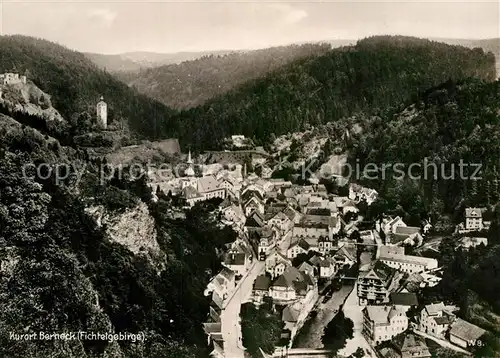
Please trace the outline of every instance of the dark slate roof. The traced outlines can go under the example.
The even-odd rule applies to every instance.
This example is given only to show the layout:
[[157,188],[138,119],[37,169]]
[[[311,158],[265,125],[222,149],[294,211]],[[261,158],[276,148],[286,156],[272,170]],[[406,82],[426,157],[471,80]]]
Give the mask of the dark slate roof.
[[228,253],[226,256],[225,260],[225,264],[230,265],[244,265],[245,261],[245,257],[246,257],[245,253]]
[[392,304],[406,306],[414,306],[418,305],[418,301],[417,296],[415,293],[391,293],[390,296],[390,301]]
[[254,290],[266,291],[269,289],[271,282],[271,278],[265,275],[258,275],[254,283]]
[[460,338],[466,341],[473,341],[478,339],[487,332],[483,329],[459,318],[454,322],[451,326],[450,334]]

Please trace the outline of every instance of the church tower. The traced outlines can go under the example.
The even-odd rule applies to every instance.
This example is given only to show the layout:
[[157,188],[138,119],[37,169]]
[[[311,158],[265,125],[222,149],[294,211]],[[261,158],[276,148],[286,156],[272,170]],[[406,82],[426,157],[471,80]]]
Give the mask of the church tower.
[[105,101],[104,103],[104,99],[102,95],[100,99],[100,102],[97,103],[97,116],[98,122],[103,129],[107,129],[107,105]]
[[191,157],[191,153],[189,150],[188,157],[187,161],[188,167],[185,172],[185,175],[189,177],[191,177],[195,176],[195,173],[193,167],[193,162]]

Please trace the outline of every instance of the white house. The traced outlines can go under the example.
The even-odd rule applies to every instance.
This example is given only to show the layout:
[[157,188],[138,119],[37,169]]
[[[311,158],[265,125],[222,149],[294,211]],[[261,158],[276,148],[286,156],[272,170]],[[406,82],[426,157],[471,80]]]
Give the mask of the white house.
[[292,266],[291,266],[286,269],[284,273],[277,278],[271,285],[269,292],[274,301],[279,304],[287,304],[297,300],[307,300],[316,291],[317,295],[317,287],[312,277]]
[[479,208],[466,208],[465,213],[465,229],[470,231],[481,230],[483,229],[483,227],[482,210]]
[[278,252],[274,252],[266,258],[265,264],[265,268],[266,272],[270,274],[273,278],[278,276],[284,273],[286,267],[292,266],[292,262],[285,256]]
[[287,250],[287,256],[290,260],[296,257],[300,254],[306,254],[310,251],[312,250],[316,251],[314,247],[312,247],[303,237],[296,242],[290,245],[290,246]]
[[390,340],[395,336],[405,331],[408,327],[408,318],[405,311],[398,306],[394,305],[378,305],[374,306],[366,306],[363,310],[363,335],[375,344]]
[[443,302],[439,302],[441,303],[427,305],[423,308],[420,314],[419,321],[419,330],[425,333],[429,334],[433,336],[441,339],[445,338],[446,332],[451,324],[456,318],[453,312],[453,308],[451,307],[445,306]]
[[319,262],[319,274],[320,278],[329,278],[336,274],[336,264],[334,259],[330,257],[322,257],[322,258]]
[[233,292],[235,288],[235,272],[226,267],[224,267],[218,274],[211,279],[206,288],[204,292],[204,296],[208,296],[215,292],[220,299],[225,300],[231,292]]
[[382,231],[387,235],[396,233],[397,226],[398,227],[405,227],[407,226],[404,222],[401,217],[398,216],[394,218],[387,217],[389,218],[383,218],[381,223],[380,224],[377,220],[376,226],[377,231]]
[[233,204],[229,206],[225,208],[224,208],[222,212],[225,220],[236,223],[241,224],[245,222],[246,218],[240,206]]
[[370,205],[376,200],[378,196],[378,192],[376,190],[364,187],[360,185],[352,183],[349,187],[349,199],[353,200],[357,203],[358,203],[363,200],[365,200],[366,201],[368,205]]

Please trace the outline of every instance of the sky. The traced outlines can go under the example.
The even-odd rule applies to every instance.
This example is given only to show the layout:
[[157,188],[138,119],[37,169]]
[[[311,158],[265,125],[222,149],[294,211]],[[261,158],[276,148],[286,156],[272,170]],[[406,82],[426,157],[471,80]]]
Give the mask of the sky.
[[246,49],[262,48],[298,42],[340,39],[354,40],[372,35],[389,34],[409,35],[418,37],[465,38],[474,39],[500,37],[500,5],[498,0],[461,2],[453,1],[350,1],[346,0],[302,1],[291,2],[258,0],[252,1],[215,1],[211,0],[193,1],[188,0],[168,1],[126,1],[64,0],[42,1],[0,0],[0,29],[2,34],[21,34],[39,37],[57,42],[75,50],[108,54],[137,51],[167,52]]

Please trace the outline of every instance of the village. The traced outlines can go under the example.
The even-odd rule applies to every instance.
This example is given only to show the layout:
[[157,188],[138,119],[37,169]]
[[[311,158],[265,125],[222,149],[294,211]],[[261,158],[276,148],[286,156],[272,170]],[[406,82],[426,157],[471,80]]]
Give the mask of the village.
[[[419,310],[417,294],[420,289],[437,285],[441,279],[442,270],[435,258],[405,254],[405,247],[428,247],[436,251],[439,241],[427,240],[433,224],[426,220],[418,227],[408,226],[401,217],[382,216],[378,221],[366,222],[361,211],[379,198],[375,190],[353,183],[349,184],[344,196],[329,193],[323,184],[298,185],[286,180],[247,172],[241,150],[220,152],[219,156],[234,161],[204,165],[201,174],[195,175],[195,162],[189,151],[183,173],[165,180],[150,175],[150,187],[182,198],[187,208],[214,198],[220,199],[219,216],[221,224],[231,226],[238,234],[238,239],[229,245],[222,264],[224,268],[212,278],[204,293],[212,300],[210,313],[204,327],[209,343],[213,345],[212,356],[232,358],[244,357],[240,312],[242,303],[251,303],[256,306],[268,303],[284,324],[281,343],[270,356],[262,351],[262,357],[305,356],[328,351],[322,349],[321,337],[328,322],[341,310],[354,324],[354,336],[338,354],[346,357],[360,349],[365,357],[431,357],[426,341],[431,340],[440,346],[469,355],[468,349],[476,344],[487,331],[455,316],[458,308],[438,301]],[[490,223],[482,219],[482,208],[467,208],[462,223],[455,229],[461,236],[458,246],[466,248],[487,244],[487,238],[478,236]],[[242,141],[242,136],[233,136],[235,147]],[[297,339],[306,324],[308,334]],[[320,315],[324,319],[310,319]]]

